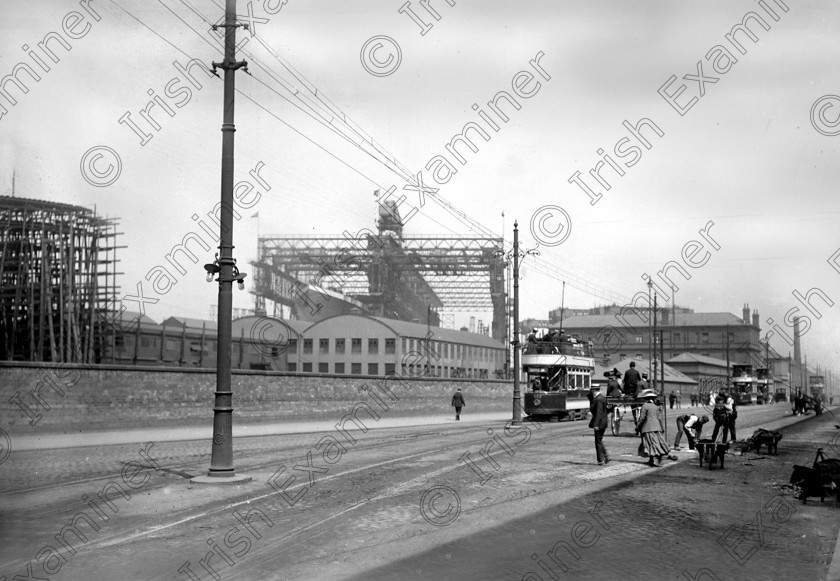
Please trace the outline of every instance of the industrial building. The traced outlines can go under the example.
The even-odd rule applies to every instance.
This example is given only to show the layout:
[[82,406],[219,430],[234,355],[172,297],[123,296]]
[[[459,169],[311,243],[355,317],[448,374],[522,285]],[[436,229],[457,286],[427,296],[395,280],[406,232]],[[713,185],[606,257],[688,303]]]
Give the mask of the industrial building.
[[[503,376],[505,346],[485,335],[357,314],[331,316],[316,323],[252,316],[237,319],[232,322],[232,368],[344,375],[412,375],[428,377],[497,379]],[[215,322],[171,316],[159,324],[135,313],[123,313],[122,327],[129,330],[106,345],[104,362],[128,365],[152,365],[211,368],[216,366],[217,339]]]
[[[697,313],[687,308],[661,308],[656,320],[657,331],[662,333],[664,357],[667,360],[683,353],[687,353],[724,360],[729,359],[730,363],[750,363],[755,359],[764,357],[764,349],[760,341],[760,322],[758,312],[751,313],[749,306],[745,304],[741,317],[726,312],[712,313]],[[647,358],[652,345],[651,338],[652,317],[647,309],[628,306],[611,305],[593,308],[586,315],[564,316],[562,327],[569,333],[594,342],[595,357],[612,357],[615,353],[628,358]],[[559,325],[559,321],[551,320],[552,324]]]

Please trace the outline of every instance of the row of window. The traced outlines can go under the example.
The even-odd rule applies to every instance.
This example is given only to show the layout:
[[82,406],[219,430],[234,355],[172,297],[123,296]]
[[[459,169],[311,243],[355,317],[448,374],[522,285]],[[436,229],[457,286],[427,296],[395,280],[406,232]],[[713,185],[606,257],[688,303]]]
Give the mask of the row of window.
[[[429,366],[425,368],[410,369],[403,364],[402,374],[411,377],[475,378],[487,378],[488,374],[487,369],[467,368],[448,366]],[[317,372],[325,374],[346,374],[348,367],[344,362],[337,362],[332,364],[320,361],[317,365]],[[354,375],[363,375],[363,363],[353,362],[349,366],[349,374]],[[366,375],[380,375],[380,365],[376,363],[368,363],[366,367]],[[396,367],[394,363],[384,363],[384,375],[395,375]],[[300,371],[307,373],[313,372],[313,362],[303,362]],[[294,372],[298,371],[296,362],[288,363],[289,371]]]
[[[501,357],[501,351],[487,348],[403,338],[403,353],[416,352],[421,353],[433,359],[460,359],[464,358],[475,361],[494,361]],[[322,338],[318,340],[318,353],[323,356],[332,354],[341,355],[347,353],[347,340],[343,338]],[[380,355],[380,340],[376,338],[368,338],[366,353],[370,355]],[[362,354],[363,338],[350,338],[350,354]],[[395,338],[385,338],[384,343],[384,354],[395,354],[396,342]],[[302,354],[312,354],[316,339],[304,338],[302,346]],[[297,353],[298,345],[298,339],[289,339],[289,350],[291,354]]]
[[[710,343],[710,334],[707,332],[701,332],[699,333],[695,333],[695,341],[701,343]],[[678,332],[673,333],[673,342],[678,345],[682,340],[682,335]],[[728,333],[728,339],[730,343],[734,343],[735,339],[735,333]],[[635,336],[635,342],[639,344],[644,342],[643,336]],[[685,338],[687,341],[691,339],[687,332]]]

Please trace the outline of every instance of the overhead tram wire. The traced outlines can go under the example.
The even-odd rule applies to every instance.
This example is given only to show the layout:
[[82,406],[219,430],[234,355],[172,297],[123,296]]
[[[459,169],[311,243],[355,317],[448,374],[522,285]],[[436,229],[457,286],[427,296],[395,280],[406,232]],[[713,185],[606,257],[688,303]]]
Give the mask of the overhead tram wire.
[[[313,113],[305,110],[252,74],[252,78],[284,100],[390,170],[408,183],[414,183],[415,175],[398,161],[395,156],[385,149],[292,66],[279,56],[255,33],[251,34],[316,100],[316,104],[301,98],[302,91],[291,87],[250,51],[241,50],[273,80],[307,106]],[[546,262],[532,257],[532,268],[551,278],[569,283],[573,287],[587,294],[616,302],[624,302],[624,298],[581,277],[561,270]],[[476,234],[498,239],[498,235],[447,201],[428,191],[427,196]],[[241,90],[237,89],[240,94],[299,135],[371,183],[383,189],[382,185],[308,137]],[[218,48],[167,6],[160,1],[179,20],[214,49]],[[342,131],[332,122],[337,119],[347,129],[358,137],[360,144]],[[124,11],[186,56],[191,57],[121,7]],[[178,0],[211,27],[210,22],[185,0]],[[454,234],[458,233],[419,209],[424,216]],[[323,107],[334,116],[330,120],[323,119]],[[363,143],[373,148],[384,160],[361,145]],[[319,105],[317,110],[313,105]]]
[[[257,100],[237,87],[237,92],[296,133],[350,169],[381,189],[387,189],[375,180],[354,167],[313,140],[272,112],[265,106],[256,101]],[[379,159],[368,151],[360,147],[351,139],[341,132],[332,124],[308,112],[274,89],[257,77],[249,73],[252,78],[284,100],[305,114],[317,121],[367,154],[376,161],[388,167]],[[216,48],[211,41],[202,35],[161,1],[157,0],[162,4],[193,32],[212,47]],[[443,224],[422,210],[420,212],[427,218],[453,234],[459,234],[457,231]],[[240,52],[254,61],[259,61],[250,51],[241,50]],[[168,43],[190,59],[194,58],[167,40]],[[257,62],[257,65],[274,78],[267,66]],[[199,13],[193,10],[204,22],[209,24],[208,20]],[[151,30],[153,30],[138,19],[126,11],[133,18]],[[291,92],[289,87],[283,87]],[[158,34],[162,39],[166,39]]]

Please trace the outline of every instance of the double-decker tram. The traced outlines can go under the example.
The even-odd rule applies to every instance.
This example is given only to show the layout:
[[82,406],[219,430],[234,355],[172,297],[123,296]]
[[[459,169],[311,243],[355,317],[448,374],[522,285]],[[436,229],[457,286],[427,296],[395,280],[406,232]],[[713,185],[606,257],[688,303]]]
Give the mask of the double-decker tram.
[[582,343],[575,337],[567,337],[555,328],[539,340],[532,334],[522,353],[522,372],[527,376],[527,388],[524,395],[525,414],[535,419],[582,419],[588,414],[590,405],[588,396],[594,364],[591,343]]
[[757,398],[756,402],[759,404],[765,404],[773,402],[774,400],[773,380],[770,376],[768,368],[756,368],[757,384]]
[[757,401],[757,381],[751,365],[741,365],[737,364],[732,366],[733,372],[732,382],[733,386],[733,391],[732,395],[737,405],[755,404]]
[[820,402],[824,402],[824,396],[825,380],[823,375],[811,375],[809,378],[809,393],[812,398]]

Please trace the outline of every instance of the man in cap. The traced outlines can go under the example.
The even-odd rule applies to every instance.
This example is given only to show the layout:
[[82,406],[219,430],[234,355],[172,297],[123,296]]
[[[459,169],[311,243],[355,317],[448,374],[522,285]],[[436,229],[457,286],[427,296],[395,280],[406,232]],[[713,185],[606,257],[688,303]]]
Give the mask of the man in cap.
[[456,421],[460,421],[460,415],[462,407],[465,407],[465,401],[460,388],[458,388],[456,392],[453,396],[451,406],[455,407],[456,417]]
[[603,465],[609,463],[609,456],[603,443],[603,437],[608,425],[608,414],[605,396],[601,393],[600,388],[596,386],[592,386],[589,393],[591,418],[589,425],[594,431],[596,457],[598,465]]

